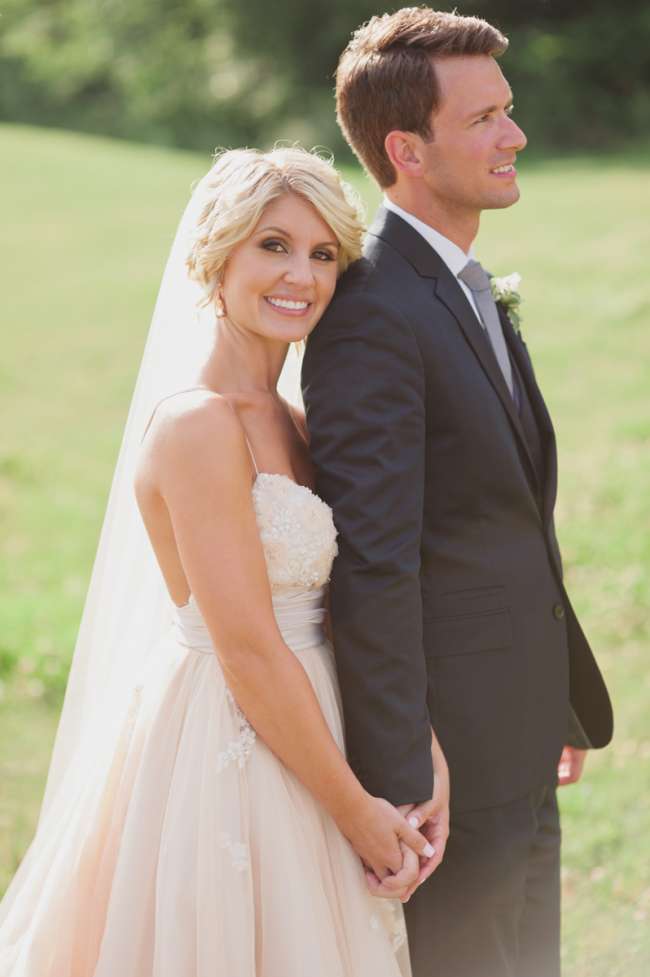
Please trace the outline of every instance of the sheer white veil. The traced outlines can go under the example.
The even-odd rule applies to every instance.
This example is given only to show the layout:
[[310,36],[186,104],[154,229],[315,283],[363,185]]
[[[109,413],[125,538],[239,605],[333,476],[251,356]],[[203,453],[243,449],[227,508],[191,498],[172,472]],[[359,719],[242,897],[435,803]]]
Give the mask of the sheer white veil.
[[39,829],[54,807],[60,809],[57,797],[63,789],[68,796],[75,793],[72,782],[76,769],[82,777],[85,764],[76,761],[110,750],[139,675],[169,622],[169,600],[135,501],[133,483],[141,440],[151,412],[163,397],[198,383],[197,375],[214,339],[213,310],[198,308],[201,290],[186,274],[185,260],[190,250],[190,237],[201,210],[201,186],[200,182],[185,209],[165,268],[126,423],[75,648],[40,817]]
[[75,771],[83,777],[86,766],[95,751],[98,760],[113,744],[133,687],[168,623],[165,589],[135,501],[133,483],[141,440],[151,413],[159,400],[176,391],[196,384],[199,368],[214,338],[208,310],[199,310],[200,288],[184,273],[191,231],[200,213],[200,183],[184,211],[165,269],[125,427],[80,626],[55,743],[38,828],[54,807],[61,814],[60,794],[73,795]]
[[166,623],[163,584],[136,505],[133,484],[139,445],[147,420],[158,399],[189,384],[211,331],[195,310],[199,290],[183,272],[188,233],[198,212],[199,200],[195,192],[185,210],[165,270],[134,391],[108,501],[65,694],[36,835],[3,900],[0,912],[1,924],[20,895],[23,881],[28,882],[30,867],[39,863],[40,850],[55,833],[54,822],[65,823],[90,781],[102,778],[128,708],[134,685]]
[[[134,498],[133,482],[141,440],[152,411],[162,398],[197,384],[200,370],[214,342],[216,323],[213,307],[201,307],[202,288],[188,277],[185,265],[195,228],[204,202],[203,180],[196,187],[182,217],[163,276],[126,423],[81,622],[50,767],[40,820],[46,819],[60,792],[75,794],[71,780],[78,766],[81,773],[86,764],[77,765],[76,758],[85,755],[88,761],[110,755],[134,686],[169,624],[169,599]],[[297,359],[291,350],[279,386],[283,394],[294,402],[299,399]]]
[[[0,924],[7,918],[13,904],[18,903],[32,866],[39,866],[42,852],[50,849],[57,825],[66,824],[83,797],[101,790],[108,777],[117,742],[153,652],[160,647],[171,622],[171,604],[135,501],[134,478],[141,440],[152,412],[162,398],[197,384],[201,368],[215,340],[216,319],[213,307],[200,307],[203,291],[187,275],[185,263],[204,200],[203,180],[198,183],[183,214],[163,276],[124,431],[74,653],[36,834],[0,906]],[[279,386],[283,394],[294,401],[299,397],[297,382],[297,359],[291,351]]]

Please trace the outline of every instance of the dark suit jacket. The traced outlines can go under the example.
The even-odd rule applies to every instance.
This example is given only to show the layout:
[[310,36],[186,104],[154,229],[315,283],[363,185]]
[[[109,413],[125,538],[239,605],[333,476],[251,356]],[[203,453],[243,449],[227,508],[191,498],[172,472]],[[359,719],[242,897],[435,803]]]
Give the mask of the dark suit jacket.
[[544,455],[544,484],[540,483],[517,412],[485,335],[460,286],[434,249],[400,217],[382,209],[368,236],[364,257],[346,272],[325,315],[308,340],[303,369],[303,390],[318,492],[332,507],[340,539],[331,582],[331,610],[349,761],[367,790],[396,804],[423,800],[432,795],[430,725],[436,730],[450,766],[453,808],[466,810],[503,803],[555,778],[559,755],[569,735],[570,704],[592,746],[605,746],[612,734],[612,713],[607,691],[563,585],[560,556],[552,521],[558,473],[553,429],[524,345],[502,313],[505,337],[533,407]]

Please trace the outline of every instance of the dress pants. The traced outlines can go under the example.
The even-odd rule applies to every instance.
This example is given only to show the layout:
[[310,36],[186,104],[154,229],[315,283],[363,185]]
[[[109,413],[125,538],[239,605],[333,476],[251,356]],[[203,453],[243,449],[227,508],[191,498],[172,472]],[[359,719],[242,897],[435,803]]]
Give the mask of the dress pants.
[[443,863],[413,895],[405,907],[413,977],[560,977],[560,827],[555,784],[542,787],[502,806],[452,815],[449,839]]

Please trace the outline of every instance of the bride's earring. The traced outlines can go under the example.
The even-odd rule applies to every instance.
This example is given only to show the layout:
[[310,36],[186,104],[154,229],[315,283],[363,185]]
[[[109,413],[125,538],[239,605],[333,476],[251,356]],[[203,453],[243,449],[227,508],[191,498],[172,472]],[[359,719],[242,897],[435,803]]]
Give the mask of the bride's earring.
[[215,296],[215,308],[216,314],[218,318],[224,318],[226,315],[226,311],[224,302],[223,297],[220,291],[221,290],[217,290]]

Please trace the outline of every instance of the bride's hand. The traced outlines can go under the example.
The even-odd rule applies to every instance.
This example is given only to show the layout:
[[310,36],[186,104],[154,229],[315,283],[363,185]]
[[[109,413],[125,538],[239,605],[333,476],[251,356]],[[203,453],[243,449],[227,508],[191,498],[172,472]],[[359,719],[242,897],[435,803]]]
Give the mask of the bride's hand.
[[400,846],[403,860],[401,869],[395,874],[387,875],[381,882],[373,871],[364,865],[365,872],[368,889],[372,895],[379,898],[398,899],[403,902],[407,901],[409,893],[420,872],[421,858],[410,848],[400,841]]
[[[366,793],[363,800],[339,826],[365,864],[380,881],[389,876],[397,876],[404,868],[405,857],[404,850],[408,849],[415,853],[413,859],[419,863],[418,856],[428,860],[433,854],[433,849],[427,838],[416,828],[410,825],[405,817],[389,802]],[[417,874],[418,865],[413,866],[409,855],[402,885],[410,884]],[[391,892],[393,898],[398,897]]]

